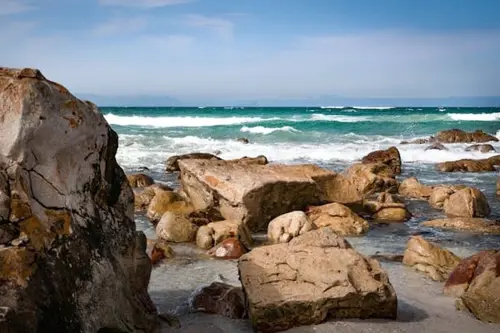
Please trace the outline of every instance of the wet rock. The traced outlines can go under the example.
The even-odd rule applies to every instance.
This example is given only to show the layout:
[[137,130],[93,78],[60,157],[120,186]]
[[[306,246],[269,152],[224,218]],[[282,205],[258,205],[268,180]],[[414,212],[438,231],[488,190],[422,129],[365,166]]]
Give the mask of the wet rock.
[[372,152],[362,158],[362,163],[365,164],[381,163],[386,165],[390,167],[394,174],[401,174],[401,159],[399,151],[396,147],[392,146],[386,150],[380,150]]
[[411,215],[407,209],[403,201],[399,200],[393,195],[389,193],[383,193],[379,194],[376,201],[369,201],[365,202],[364,206],[366,211],[371,215],[373,219],[384,221],[397,222],[403,222],[411,218]]
[[447,151],[449,149],[442,144],[438,142],[436,142],[425,148],[425,151],[432,150],[443,150]]
[[440,219],[423,222],[421,226],[431,227],[449,230],[465,231],[477,233],[500,234],[500,223],[493,221],[485,219],[479,218],[465,218],[460,217],[456,218]]
[[210,223],[205,226],[201,226],[198,230],[196,238],[197,247],[208,250],[212,248],[221,242],[225,239],[235,237],[241,240],[246,246],[250,246],[252,243],[251,235],[246,225],[239,221],[226,220],[224,221],[219,221]]
[[336,203],[331,203],[326,205],[313,207],[309,207],[307,214],[314,227],[318,228],[329,227],[338,234],[342,236],[351,236],[363,234],[367,232],[369,228],[369,225],[367,221],[357,215],[346,206]]
[[283,331],[297,326],[316,324],[335,318],[384,318],[395,319],[397,314],[397,300],[395,292],[385,272],[377,261],[364,257],[353,249],[350,244],[328,227],[308,232],[293,239],[289,242],[255,248],[249,253],[241,257],[238,264],[240,278],[247,301],[247,311],[255,330],[261,332],[274,332]]
[[451,161],[437,164],[436,167],[438,171],[443,172],[491,172],[496,171],[495,165],[496,166],[500,165],[500,154],[486,159],[479,159],[475,160],[471,159],[463,159],[455,161]]
[[158,223],[156,227],[156,234],[159,239],[169,242],[179,243],[186,242],[190,242],[194,240],[196,236],[197,228],[191,221],[182,214],[174,212],[169,211],[164,213],[162,217]]
[[270,222],[268,228],[267,237],[269,242],[274,243],[286,243],[295,237],[300,235],[313,229],[313,226],[307,215],[302,211],[295,211],[293,212],[287,213],[277,217]]
[[218,282],[214,282],[208,286],[202,288],[194,293],[190,302],[190,305],[193,310],[224,316],[233,319],[241,319],[245,317],[245,303],[243,293],[241,287],[236,287],[226,284]]
[[433,208],[438,209],[443,209],[445,203],[449,198],[453,194],[458,191],[467,187],[463,185],[438,185],[432,189],[431,195],[429,198],[429,203]]
[[412,236],[407,244],[407,248],[404,253],[403,264],[404,264],[424,273],[432,279],[436,281],[445,281],[448,277],[453,269],[458,265],[460,258],[451,252],[441,248],[434,244],[427,241],[422,236]]
[[490,215],[490,208],[487,199],[481,191],[475,188],[464,188],[453,193],[444,203],[443,209],[448,217],[485,217]]
[[237,138],[236,141],[241,143],[248,144],[249,144],[249,140],[247,138],[241,137],[242,138]]
[[215,246],[207,252],[207,254],[220,259],[237,259],[247,252],[246,248],[244,246],[241,241],[237,238],[227,238],[220,243]]
[[465,151],[477,151],[482,153],[495,152],[496,152],[495,148],[490,144],[474,144],[476,145],[472,145],[466,148]]
[[135,174],[127,175],[127,178],[131,187],[134,188],[144,188],[154,184],[155,182],[152,177],[149,176],[145,174],[139,173]]
[[146,216],[154,223],[160,220],[161,217],[167,212],[173,212],[182,214],[187,215],[194,211],[193,207],[188,203],[182,195],[177,192],[154,189],[155,194],[150,203],[147,210]]
[[173,172],[180,171],[178,162],[182,160],[194,159],[205,160],[222,160],[221,158],[213,154],[207,153],[200,153],[194,152],[196,153],[192,153],[181,155],[176,155],[169,157],[165,163],[166,167],[166,172]]
[[118,146],[118,138],[95,105],[75,98],[66,88],[45,78],[39,70],[0,68],[0,212],[2,229],[20,228],[20,235],[0,251],[0,332],[71,332],[92,333],[113,330],[119,332],[153,332],[159,324],[155,307],[147,291],[151,269],[151,263],[146,253],[146,240],[143,233],[135,231],[132,190],[123,171],[117,163],[115,157]]
[[402,196],[410,198],[423,199],[428,199],[431,195],[433,191],[433,187],[424,185],[419,182],[415,177],[411,177],[406,179],[399,185],[398,192]]
[[167,242],[161,239],[160,239],[155,242],[151,254],[151,261],[153,265],[154,265],[158,264],[161,260],[165,259],[169,259],[174,257],[174,252],[173,250]]
[[496,142],[500,140],[494,136],[486,133],[481,130],[477,130],[473,132],[468,133],[462,130],[458,129],[450,129],[452,130],[447,130],[439,132],[436,136],[437,141],[443,143],[473,143],[471,142],[482,143],[491,141]]

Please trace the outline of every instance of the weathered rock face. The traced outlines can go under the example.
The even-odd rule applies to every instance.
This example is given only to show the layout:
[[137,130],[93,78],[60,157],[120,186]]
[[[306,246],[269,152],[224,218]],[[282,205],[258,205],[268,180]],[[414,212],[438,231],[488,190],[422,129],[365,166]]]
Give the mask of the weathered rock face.
[[449,251],[441,248],[432,243],[426,241],[420,236],[412,236],[408,242],[407,247],[404,253],[403,264],[410,266],[419,271],[423,272],[435,281],[445,281],[453,269],[458,265],[460,258]]
[[405,197],[411,198],[422,199],[428,199],[431,195],[433,191],[432,187],[421,184],[415,177],[411,177],[404,180],[400,185],[398,190],[399,194]]
[[199,228],[196,237],[196,242],[198,247],[208,250],[220,243],[225,239],[235,237],[240,239],[245,246],[250,246],[252,242],[251,234],[246,225],[239,221],[226,220],[224,221],[213,222]]
[[202,153],[194,152],[196,153],[192,153],[181,155],[176,155],[169,157],[165,163],[166,171],[167,172],[173,172],[180,171],[178,162],[182,160],[192,159],[213,160],[222,160],[221,158],[213,154],[207,153]]
[[493,221],[480,218],[463,218],[460,217],[456,218],[440,219],[429,221],[423,222],[422,225],[428,227],[432,227],[451,230],[465,231],[472,232],[481,233],[500,234],[500,223]]
[[437,170],[441,172],[491,172],[496,170],[495,166],[500,165],[500,154],[486,159],[480,159],[476,160],[470,159],[463,159],[455,161],[446,162],[440,163],[436,165]]
[[154,223],[158,222],[161,218],[166,212],[173,212],[182,214],[187,215],[194,211],[193,207],[187,202],[183,196],[176,192],[170,191],[160,190],[156,189],[154,197],[152,198],[147,210],[146,216]]
[[214,282],[208,286],[202,288],[194,293],[190,302],[192,310],[221,315],[233,319],[240,319],[245,317],[245,305],[243,293],[241,288],[218,282]]
[[452,130],[447,130],[437,133],[436,137],[437,141],[444,143],[473,143],[471,142],[482,143],[491,141],[495,142],[500,141],[495,136],[491,135],[480,130],[473,132],[468,133],[462,130],[458,129],[450,129]]
[[442,144],[438,142],[436,142],[425,148],[425,151],[432,150],[443,150],[447,151],[449,149]]
[[494,147],[490,144],[476,144],[470,146],[465,149],[467,151],[477,151],[483,153],[494,152],[496,151]]
[[196,236],[197,228],[190,220],[180,213],[173,212],[167,211],[162,217],[158,223],[156,227],[156,234],[158,238],[170,242],[180,243],[183,242],[190,242],[194,240]]
[[145,174],[140,173],[136,174],[126,175],[129,183],[132,188],[144,188],[149,186],[155,184],[153,178]]
[[326,201],[323,189],[328,180],[334,179],[337,174],[314,165],[268,165],[233,163],[225,161],[208,161],[191,159],[179,161],[182,187],[196,210],[203,210],[211,208],[218,210],[225,219],[245,222],[251,231],[267,230],[268,223],[274,218],[285,213],[296,210],[301,210],[310,205],[320,204]]
[[379,194],[376,201],[367,201],[364,206],[366,211],[371,214],[373,219],[382,221],[397,222],[403,222],[411,218],[411,215],[407,209],[405,203],[394,196],[394,195],[385,192]]
[[433,208],[438,209],[443,209],[445,203],[449,198],[453,194],[458,191],[466,188],[466,186],[460,185],[456,185],[452,186],[448,185],[440,185],[433,188],[431,194],[429,198],[429,203]]
[[293,239],[288,243],[259,247],[239,259],[239,273],[246,299],[249,317],[256,330],[260,332],[278,332],[297,326],[315,324],[334,318],[396,318],[397,310],[397,300],[395,292],[387,276],[376,260],[366,258],[354,250],[349,243],[327,227],[308,232]]
[[445,201],[443,207],[445,212],[448,217],[487,217],[490,213],[490,208],[487,199],[481,191],[475,188],[466,188],[455,192]]
[[471,257],[464,259],[453,272],[445,285],[444,293],[453,296],[459,297],[464,305],[479,319],[486,322],[500,323],[500,251],[493,251],[483,251]]
[[372,152],[362,158],[362,163],[364,164],[381,163],[386,165],[390,167],[394,174],[401,174],[401,159],[399,151],[396,147],[391,147],[386,150],[380,150]]
[[94,104],[78,100],[60,85],[45,79],[39,71],[31,69],[16,70],[0,68],[0,212],[3,247],[0,251],[0,304],[2,308],[0,319],[0,331],[13,333],[30,332],[73,332],[94,333],[102,329],[124,332],[151,332],[158,324],[156,311],[147,292],[151,267],[146,251],[146,239],[143,233],[136,233],[133,217],[133,194],[124,173],[115,161],[118,139]]
[[367,195],[375,193],[385,192],[396,193],[398,188],[398,184],[395,178],[395,176],[391,168],[384,164],[379,163],[377,164],[355,164],[353,165],[345,171],[345,175],[355,187],[357,187],[359,193],[363,195]]
[[328,227],[335,231],[338,234],[342,236],[350,236],[363,234],[367,232],[369,228],[369,225],[367,221],[357,215],[346,206],[336,203],[332,203],[322,206],[310,207],[307,214],[314,227],[319,228]]
[[293,212],[287,213],[277,217],[270,222],[268,228],[267,237],[269,242],[274,243],[286,243],[295,237],[300,235],[313,229],[313,226],[307,215],[301,211],[295,211]]

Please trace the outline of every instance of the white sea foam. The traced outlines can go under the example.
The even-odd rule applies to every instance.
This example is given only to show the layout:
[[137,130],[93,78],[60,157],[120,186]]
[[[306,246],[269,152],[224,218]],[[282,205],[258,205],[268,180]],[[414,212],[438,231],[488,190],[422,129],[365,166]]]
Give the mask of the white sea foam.
[[154,117],[132,116],[120,116],[110,113],[105,115],[106,120],[112,125],[129,126],[167,127],[203,127],[216,126],[233,125],[247,123],[261,122],[266,121],[279,120],[280,118],[243,117],[194,117],[190,116],[184,117],[175,116],[171,117]]
[[241,132],[245,132],[257,134],[269,134],[279,131],[288,132],[298,133],[302,131],[300,131],[290,126],[276,127],[267,127],[261,126],[249,127],[245,126],[240,129]]
[[346,107],[344,106],[322,106],[319,108],[324,109],[342,109]]
[[472,113],[468,114],[454,113],[448,113],[447,116],[454,120],[459,121],[493,121],[500,120],[500,112],[496,112],[498,113],[478,113],[476,114]]
[[348,123],[355,122],[369,121],[371,117],[355,116],[333,115],[327,115],[319,113],[314,113],[316,114],[312,114],[310,119],[314,121],[327,121],[340,122],[344,122]]
[[396,107],[388,106],[357,106],[353,106],[353,108],[361,110],[368,110],[372,109],[377,110],[386,110],[393,109]]

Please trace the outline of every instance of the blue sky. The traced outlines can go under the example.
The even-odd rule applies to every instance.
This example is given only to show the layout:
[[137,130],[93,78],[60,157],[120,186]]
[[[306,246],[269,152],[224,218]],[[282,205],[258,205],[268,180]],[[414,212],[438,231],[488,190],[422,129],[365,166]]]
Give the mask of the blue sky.
[[183,100],[224,99],[282,99],[329,95],[353,97],[431,97],[500,95],[500,0],[441,0],[437,1],[365,0],[135,0],[0,0],[0,65],[15,67],[38,67],[48,77],[62,83],[74,92],[105,95],[169,95]]

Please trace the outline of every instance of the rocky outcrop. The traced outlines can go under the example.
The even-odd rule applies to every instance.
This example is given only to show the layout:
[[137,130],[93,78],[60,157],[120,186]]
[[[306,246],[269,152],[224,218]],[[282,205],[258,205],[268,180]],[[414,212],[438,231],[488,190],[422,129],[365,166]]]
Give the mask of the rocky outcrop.
[[357,215],[346,206],[336,203],[331,203],[323,206],[310,207],[307,212],[307,215],[315,228],[329,227],[338,234],[342,236],[351,236],[363,234],[367,232],[369,228],[369,225],[367,221]]
[[274,243],[286,243],[295,237],[300,235],[313,229],[313,226],[307,215],[302,211],[295,211],[293,212],[287,213],[277,217],[270,222],[268,226],[267,238],[269,242]]
[[500,234],[500,223],[493,221],[485,219],[479,218],[463,218],[459,217],[459,218],[440,219],[423,222],[421,226],[431,227],[450,230],[465,231],[470,232],[479,233]]
[[194,240],[196,236],[197,228],[187,217],[180,213],[168,211],[169,212],[164,213],[156,227],[156,234],[158,238],[168,242],[180,243],[185,242],[190,242]]
[[463,159],[455,161],[446,162],[440,163],[436,165],[437,170],[441,172],[491,172],[496,171],[495,166],[500,166],[500,155],[498,155],[485,159],[480,159],[476,160],[470,159]]
[[486,197],[481,191],[475,188],[466,188],[457,191],[451,195],[444,203],[443,209],[448,217],[486,217],[490,215],[490,208]]
[[425,148],[425,151],[432,150],[443,150],[447,151],[448,149],[442,143],[436,142]]
[[19,70],[0,68],[0,210],[2,243],[0,253],[0,331],[13,333],[36,332],[74,332],[91,333],[107,331],[132,332],[152,332],[158,324],[156,310],[147,292],[151,268],[151,263],[146,253],[146,239],[143,233],[135,231],[133,193],[124,173],[115,160],[119,139],[94,104],[78,100],[62,86],[46,79],[38,70],[30,69]]
[[154,192],[155,194],[150,203],[147,210],[146,215],[153,223],[157,223],[166,212],[173,212],[188,215],[194,211],[194,210],[191,204],[187,202],[185,198],[181,194],[177,192],[155,189]]
[[392,146],[386,150],[378,150],[370,153],[362,158],[362,163],[365,164],[381,163],[386,165],[390,167],[394,174],[401,174],[401,159],[399,151],[396,147]]
[[248,315],[256,331],[263,332],[276,332],[286,330],[296,326],[318,324],[328,319],[339,318],[397,318],[397,297],[387,275],[376,260],[366,258],[354,250],[349,243],[327,227],[308,232],[293,239],[288,243],[277,244],[256,248],[239,259],[239,273],[246,299]]
[[447,295],[458,297],[465,307],[471,311],[477,318],[485,322],[500,323],[500,251],[491,250],[489,251],[484,251],[463,260],[459,264],[451,274],[444,287],[444,293]]
[[496,152],[495,148],[490,144],[474,144],[476,145],[472,145],[466,148],[465,151],[477,151],[482,153],[495,152]]
[[442,131],[437,133],[435,137],[438,142],[445,143],[482,143],[491,141],[496,142],[500,140],[494,136],[486,133],[481,130],[477,130],[469,133],[459,129],[453,129],[449,130]]
[[201,160],[222,160],[221,158],[213,154],[207,153],[202,153],[194,152],[196,153],[192,153],[181,155],[176,155],[169,157],[165,163],[165,166],[166,172],[173,172],[180,171],[178,162],[182,160],[194,159]]
[[398,192],[401,195],[408,198],[423,199],[428,199],[431,195],[433,191],[433,187],[424,185],[419,182],[415,177],[411,177],[406,179],[399,185]]
[[431,195],[428,201],[432,208],[439,209],[443,209],[445,203],[449,198],[453,194],[458,191],[467,187],[463,185],[438,185],[432,189]]
[[197,311],[224,316],[233,319],[240,319],[244,318],[246,313],[243,293],[241,288],[218,282],[213,282],[213,283],[196,291],[192,296],[190,303],[190,307],[195,311]]
[[449,251],[441,248],[434,244],[427,241],[420,236],[412,236],[407,244],[407,248],[404,253],[403,264],[404,264],[424,273],[432,279],[436,281],[445,281],[448,277],[453,269],[458,265],[460,258]]
[[134,189],[134,201],[135,211],[137,212],[146,210],[150,204],[156,193],[163,191],[172,191],[172,189],[165,185],[156,183],[142,189]]
[[208,251],[207,254],[220,259],[236,259],[240,258],[243,254],[247,253],[247,250],[243,243],[237,238],[229,238],[225,239],[221,242]]
[[239,221],[229,220],[213,222],[199,228],[197,232],[196,241],[198,247],[207,250],[212,248],[221,242],[225,239],[235,237],[241,240],[243,244],[248,247],[252,244],[252,240],[250,232],[246,226],[246,225]]
[[152,177],[149,176],[145,174],[140,173],[136,174],[127,175],[127,179],[129,183],[132,188],[144,188],[149,186],[155,184],[155,182]]
[[365,211],[370,214],[373,219],[382,221],[393,222],[403,222],[411,218],[411,215],[407,209],[405,203],[392,194],[384,192],[384,193],[379,194],[376,201],[366,201],[364,205]]
[[345,177],[350,181],[351,186],[355,187],[359,193],[363,196],[375,193],[385,192],[396,193],[398,188],[398,184],[395,178],[395,176],[391,168],[384,164],[379,163],[377,164],[354,164],[344,172]]

